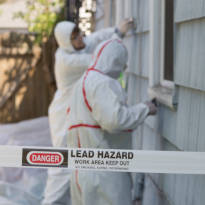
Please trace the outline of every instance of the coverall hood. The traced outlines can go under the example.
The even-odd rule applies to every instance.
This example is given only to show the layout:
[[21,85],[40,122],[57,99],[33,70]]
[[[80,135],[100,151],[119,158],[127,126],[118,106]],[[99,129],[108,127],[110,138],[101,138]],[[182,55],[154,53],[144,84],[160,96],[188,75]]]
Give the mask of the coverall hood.
[[128,53],[126,48],[119,39],[112,39],[112,40],[108,40],[101,43],[96,49],[94,53],[94,57],[92,61],[91,66],[92,67],[99,70],[109,76],[116,79],[118,78],[120,74],[125,68],[128,58]]
[[54,33],[55,37],[60,48],[61,48],[69,52],[73,52],[75,50],[72,45],[71,42],[70,37],[71,39],[71,34],[73,30],[76,25],[72,22],[67,21],[63,21],[59,23],[58,23],[55,28]]

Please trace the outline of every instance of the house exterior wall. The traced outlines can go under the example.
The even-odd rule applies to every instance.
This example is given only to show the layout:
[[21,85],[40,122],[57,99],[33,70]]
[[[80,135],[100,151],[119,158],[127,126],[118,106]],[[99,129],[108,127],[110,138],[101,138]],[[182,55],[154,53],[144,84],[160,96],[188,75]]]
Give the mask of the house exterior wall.
[[[157,116],[148,118],[145,122],[133,135],[133,149],[158,150],[187,151],[205,151],[205,82],[204,78],[205,74],[205,43],[205,1],[201,0],[174,0],[174,23],[175,27],[174,60],[174,82],[178,95],[177,99],[178,103],[177,109],[173,111],[165,105],[160,104]],[[127,84],[128,100],[130,104],[148,100],[149,77],[150,33],[150,0],[115,0],[115,21],[117,25],[122,18],[132,17],[136,18],[137,24],[137,28],[135,32],[129,32],[124,41],[129,53],[129,59],[127,75]],[[204,190],[205,184],[205,176],[199,175],[155,174],[145,174],[145,183],[142,205],[199,205],[204,204],[205,198]]]

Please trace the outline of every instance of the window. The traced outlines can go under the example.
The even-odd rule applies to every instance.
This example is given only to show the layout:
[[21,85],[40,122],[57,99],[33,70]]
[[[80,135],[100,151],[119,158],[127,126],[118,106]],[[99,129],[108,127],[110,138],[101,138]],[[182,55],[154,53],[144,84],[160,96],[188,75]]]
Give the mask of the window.
[[174,109],[176,104],[176,90],[174,84],[174,0],[150,0],[150,57],[149,61],[150,65],[149,76],[149,91],[150,97],[155,98],[160,102]]
[[166,86],[170,87],[171,83],[170,81],[173,81],[174,75],[173,69],[174,63],[173,65],[174,60],[173,56],[174,48],[174,6],[174,0],[163,0],[162,7],[162,16],[161,16],[163,24],[162,25],[162,32],[163,38],[162,36],[163,41],[162,43],[163,47],[161,52],[163,52],[163,59],[161,73],[161,85],[166,87]]

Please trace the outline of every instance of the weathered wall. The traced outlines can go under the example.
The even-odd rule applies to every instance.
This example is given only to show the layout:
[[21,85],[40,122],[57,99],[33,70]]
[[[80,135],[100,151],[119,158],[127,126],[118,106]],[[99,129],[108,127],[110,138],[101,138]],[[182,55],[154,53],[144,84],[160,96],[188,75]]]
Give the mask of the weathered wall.
[[[205,48],[204,44],[205,40],[205,1],[199,0],[194,1],[190,0],[175,0],[175,9],[174,13],[175,29],[174,62],[174,81],[178,91],[178,107],[176,111],[173,111],[164,105],[160,105],[157,117],[149,117],[143,125],[135,133],[133,139],[135,149],[143,148],[153,150],[157,149],[164,150],[197,151],[205,151],[205,140],[204,136],[205,130],[205,79],[204,81],[205,71],[204,67],[205,63]],[[137,18],[137,31],[133,33],[129,33],[124,40],[129,52],[129,69],[127,73],[128,77],[127,88],[130,105],[131,104],[149,99],[147,91],[149,82],[149,62],[150,34],[149,15],[150,13],[149,0],[116,0],[116,25],[123,17],[133,17]],[[205,196],[203,192],[205,185],[205,176],[160,174],[145,174],[145,184],[143,205],[199,205],[204,204]]]

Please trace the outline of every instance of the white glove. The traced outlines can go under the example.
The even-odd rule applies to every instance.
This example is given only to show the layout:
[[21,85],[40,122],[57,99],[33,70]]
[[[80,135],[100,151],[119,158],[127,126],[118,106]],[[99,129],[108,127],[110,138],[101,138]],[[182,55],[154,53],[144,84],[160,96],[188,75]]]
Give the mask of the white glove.
[[122,36],[126,35],[126,34],[130,29],[134,28],[134,20],[131,18],[127,19],[124,19],[120,24],[118,28],[118,30]]
[[150,101],[146,101],[145,104],[149,107],[149,111],[148,115],[155,115],[157,112],[157,108],[154,103],[153,103]]

